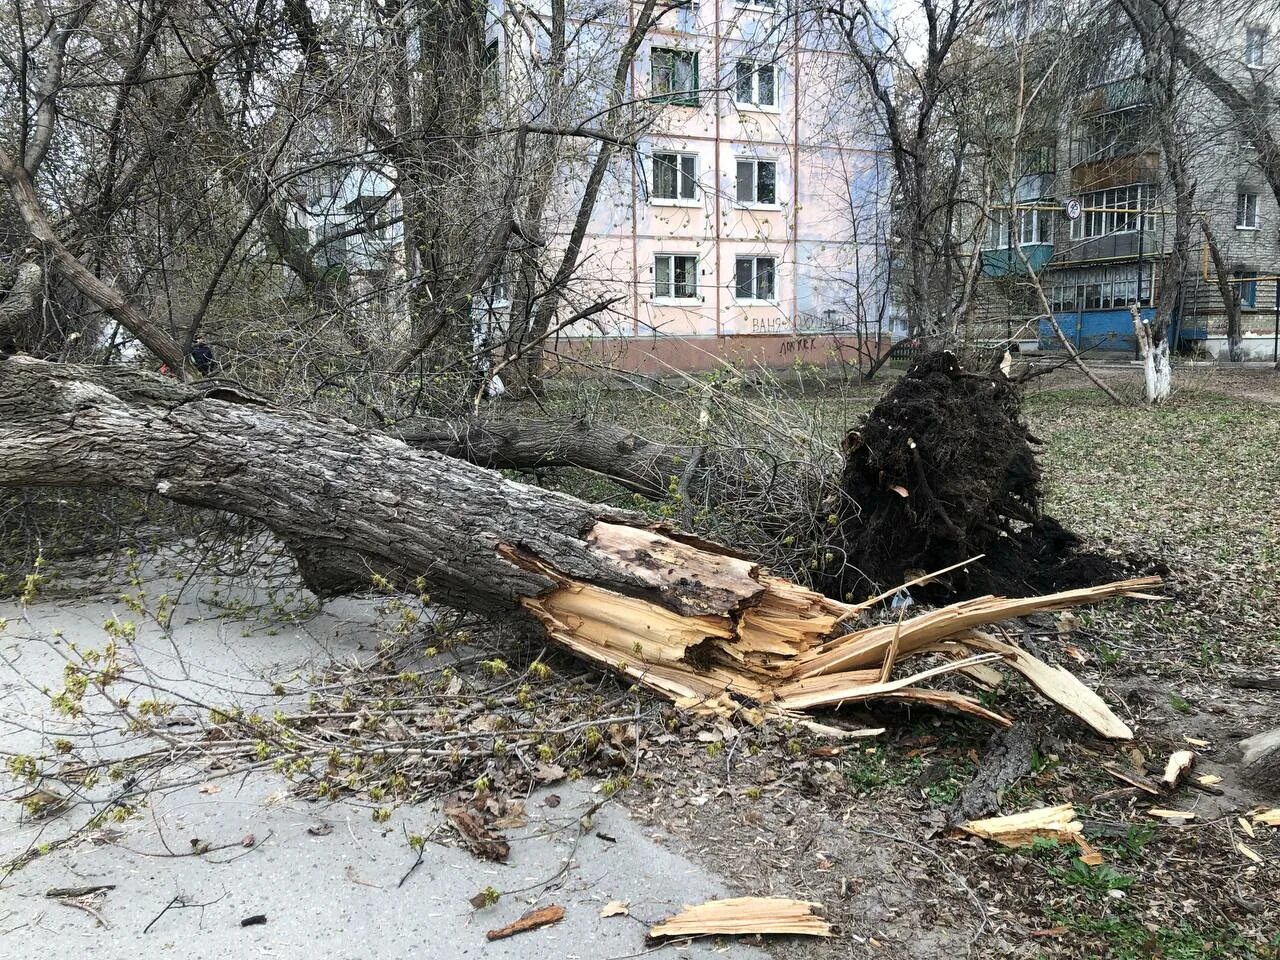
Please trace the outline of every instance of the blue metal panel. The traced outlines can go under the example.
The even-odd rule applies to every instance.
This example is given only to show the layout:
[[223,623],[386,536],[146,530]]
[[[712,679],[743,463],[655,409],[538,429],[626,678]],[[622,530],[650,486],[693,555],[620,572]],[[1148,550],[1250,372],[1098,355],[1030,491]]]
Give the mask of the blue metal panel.
[[[1079,351],[1096,350],[1135,352],[1137,347],[1130,311],[1126,308],[1105,310],[1085,310],[1080,312],[1060,313],[1055,314],[1055,319],[1065,335]],[[1063,349],[1047,319],[1039,323],[1039,336],[1041,348],[1047,350]],[[1155,308],[1148,307],[1141,310],[1141,316],[1149,321],[1155,318]]]
[[[1027,271],[1020,256],[1015,251],[1004,248],[982,250],[982,266],[983,274],[988,277],[1003,277],[1011,274],[1019,276],[1027,275]],[[1054,252],[1054,246],[1050,243],[1021,245],[1032,268],[1038,274],[1046,267]]]

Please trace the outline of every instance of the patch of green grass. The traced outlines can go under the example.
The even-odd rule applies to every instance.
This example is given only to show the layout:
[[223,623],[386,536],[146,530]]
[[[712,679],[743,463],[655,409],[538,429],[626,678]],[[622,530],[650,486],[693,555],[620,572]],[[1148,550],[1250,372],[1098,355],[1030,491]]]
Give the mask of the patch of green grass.
[[1048,870],[1051,877],[1068,886],[1078,887],[1096,895],[1105,894],[1113,890],[1125,890],[1133,886],[1135,880],[1106,864],[1091,867],[1076,857],[1068,868],[1052,867]]
[[1272,958],[1276,956],[1274,949],[1246,941],[1234,930],[1218,928],[1199,928],[1187,923],[1149,929],[1141,923],[1127,917],[1090,917],[1075,913],[1051,915],[1058,924],[1087,939],[1087,956],[1114,960],[1238,960]]

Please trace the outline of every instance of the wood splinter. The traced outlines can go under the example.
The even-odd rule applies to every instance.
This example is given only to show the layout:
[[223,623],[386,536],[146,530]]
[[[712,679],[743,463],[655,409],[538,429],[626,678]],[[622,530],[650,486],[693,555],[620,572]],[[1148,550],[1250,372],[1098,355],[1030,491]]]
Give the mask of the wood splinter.
[[654,939],[716,935],[781,934],[829,937],[833,935],[830,924],[817,913],[821,904],[785,898],[738,897],[711,901],[685,908],[682,912],[659,923],[649,930],[648,937]]

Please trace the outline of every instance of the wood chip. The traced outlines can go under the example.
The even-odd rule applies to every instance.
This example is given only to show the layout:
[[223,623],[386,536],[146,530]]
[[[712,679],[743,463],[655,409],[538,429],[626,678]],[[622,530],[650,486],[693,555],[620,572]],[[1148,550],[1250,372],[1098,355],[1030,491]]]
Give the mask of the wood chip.
[[1102,865],[1105,861],[1103,855],[1089,844],[1082,835],[1077,834],[1072,838],[1080,849],[1081,853],[1079,859],[1088,866],[1094,867]]
[[1252,825],[1243,817],[1238,817],[1237,822],[1243,832],[1251,838],[1255,838],[1255,833]]
[[1167,761],[1160,781],[1166,789],[1174,790],[1186,772],[1190,770],[1196,760],[1196,754],[1188,749],[1173,752]]
[[1253,824],[1260,824],[1273,827],[1280,827],[1280,808],[1273,808],[1252,814]]
[[529,912],[515,921],[503,927],[486,932],[486,938],[490,941],[494,941],[507,938],[518,934],[543,927],[561,921],[565,915],[564,907],[557,905],[549,905]]
[[650,939],[711,935],[764,934],[783,934],[828,937],[833,935],[829,923],[818,914],[819,904],[784,898],[741,897],[710,901],[686,908],[680,913],[661,922],[648,931]]
[[975,650],[999,653],[1005,658],[1007,666],[1022,674],[1043,696],[1074,715],[1102,736],[1118,740],[1130,740],[1134,737],[1131,728],[1115,714],[1100,696],[1062,666],[1050,666],[1021,648],[976,630],[955,636],[955,640]]
[[1158,808],[1151,808],[1146,812],[1151,816],[1171,820],[1191,820],[1196,818],[1196,813],[1191,811],[1182,811]]
[[1184,740],[1188,743],[1192,745],[1204,748],[1211,746],[1211,742],[1201,739],[1195,738],[1188,736],[1184,736]]
[[613,900],[604,906],[600,912],[600,917],[604,918],[616,916],[624,916],[629,914],[629,901]]
[[1014,848],[1028,846],[1037,838],[1042,838],[1075,842],[1081,833],[1082,823],[1077,818],[1072,804],[1061,805],[1034,809],[1011,815],[970,821],[960,827],[968,833]]
[[1196,777],[1196,782],[1203,786],[1213,786],[1223,782],[1223,778],[1213,774],[1204,774]]
[[1261,864],[1265,862],[1263,858],[1255,851],[1247,845],[1242,842],[1237,842],[1235,846],[1242,855],[1256,863]]
[[1162,791],[1155,783],[1140,775],[1111,764],[1102,764],[1103,769],[1116,778],[1142,790],[1154,796],[1162,796]]

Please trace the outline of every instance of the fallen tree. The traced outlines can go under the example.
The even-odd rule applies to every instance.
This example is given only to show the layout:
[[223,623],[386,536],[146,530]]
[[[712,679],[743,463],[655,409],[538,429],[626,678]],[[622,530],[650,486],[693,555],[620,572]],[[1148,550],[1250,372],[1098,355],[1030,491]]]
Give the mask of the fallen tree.
[[[1098,697],[1071,675],[977,629],[1014,616],[1136,593],[1154,578],[1021,600],[973,599],[898,623],[843,632],[863,610],[770,575],[749,558],[630,513],[508,480],[499,474],[443,455],[415,451],[397,439],[328,417],[282,409],[219,381],[187,384],[139,371],[54,364],[16,355],[0,363],[0,486],[121,487],[154,493],[181,504],[225,511],[259,521],[294,551],[308,586],[321,595],[360,590],[376,581],[423,590],[449,605],[494,616],[527,618],[566,648],[699,710],[734,710],[743,699],[784,710],[805,710],[865,699],[907,700],[955,709],[1006,725],[1011,721],[964,694],[918,686],[933,677],[1002,661],[1105,737],[1128,738],[1132,734]],[[944,661],[912,676],[891,676],[899,660],[939,652]]]
[[783,436],[773,451],[734,444],[712,447],[653,441],[625,427],[584,416],[547,420],[488,417],[459,420],[419,420],[398,434],[409,444],[487,467],[535,472],[570,467],[606,476],[627,489],[653,499],[679,498],[687,515],[708,517],[711,536],[749,542],[753,553],[831,596],[856,600],[911,578],[916,572],[948,566],[981,556],[925,589],[930,600],[995,593],[1049,592],[1164,570],[1145,558],[1108,556],[1087,550],[1078,538],[1042,510],[1041,472],[1034,438],[1023,418],[1020,385],[1001,374],[966,372],[950,352],[927,354],[899,379],[845,439],[843,470],[833,444],[830,458],[815,463],[812,451],[789,449]]

